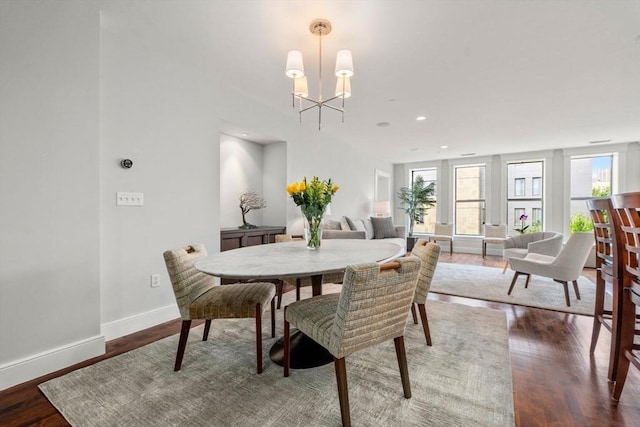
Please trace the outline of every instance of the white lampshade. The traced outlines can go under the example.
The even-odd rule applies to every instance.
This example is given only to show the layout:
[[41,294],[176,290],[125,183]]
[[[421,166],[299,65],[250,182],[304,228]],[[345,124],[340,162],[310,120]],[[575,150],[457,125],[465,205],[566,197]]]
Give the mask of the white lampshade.
[[288,52],[287,58],[286,69],[286,75],[291,78],[299,78],[304,76],[304,70],[302,54],[301,51],[293,50]]
[[308,97],[308,89],[307,78],[308,77],[304,76],[303,77],[295,78],[294,81],[294,95],[300,97],[304,98]]
[[349,98],[351,95],[351,91],[350,78],[348,77],[339,77],[338,76],[336,85],[335,96],[339,96],[339,97],[343,96],[343,90],[344,92],[344,98]]
[[374,201],[373,206],[373,211],[376,215],[380,217],[384,216],[388,214],[390,210],[390,202],[388,201]]
[[353,65],[351,51],[347,50],[339,50],[337,53],[335,72],[336,76],[350,77],[354,75],[353,69]]

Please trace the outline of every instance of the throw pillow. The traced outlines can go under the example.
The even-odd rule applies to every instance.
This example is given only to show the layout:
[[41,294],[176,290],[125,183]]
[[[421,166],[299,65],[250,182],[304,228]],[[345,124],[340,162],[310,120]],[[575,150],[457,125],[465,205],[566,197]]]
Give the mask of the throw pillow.
[[344,230],[351,231],[350,225],[348,223],[345,216],[343,216],[340,221],[341,229]]
[[324,220],[324,227],[323,225],[324,230],[341,230],[341,225],[340,221],[332,220]]
[[392,238],[396,238],[397,234],[391,217],[381,218],[371,217],[372,222],[374,231],[374,239]]
[[362,220],[365,228],[365,235],[366,239],[373,239],[374,237],[374,230],[372,222],[370,218],[366,218]]
[[358,219],[358,220],[355,221],[355,230],[365,232],[365,239],[367,235],[367,233],[363,220]]
[[353,220],[352,221],[349,217],[345,217],[346,220],[351,230],[357,230],[356,226]]

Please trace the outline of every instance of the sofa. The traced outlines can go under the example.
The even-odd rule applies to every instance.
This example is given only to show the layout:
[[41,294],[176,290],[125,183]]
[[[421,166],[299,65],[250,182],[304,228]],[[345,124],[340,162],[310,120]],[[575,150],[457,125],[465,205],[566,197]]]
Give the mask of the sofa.
[[362,239],[373,240],[371,239],[386,241],[397,244],[406,250],[406,227],[403,225],[397,225],[393,224],[391,218],[375,218],[353,219],[343,216],[340,221],[325,219],[322,237],[324,239]]

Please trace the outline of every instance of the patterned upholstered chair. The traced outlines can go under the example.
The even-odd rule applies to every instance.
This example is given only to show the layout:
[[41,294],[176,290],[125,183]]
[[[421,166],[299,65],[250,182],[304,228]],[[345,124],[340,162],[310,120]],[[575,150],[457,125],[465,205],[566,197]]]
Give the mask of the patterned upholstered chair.
[[430,242],[435,242],[442,241],[449,242],[450,246],[450,256],[453,251],[453,224],[442,224],[436,223],[434,229],[434,234],[428,237]]
[[351,426],[350,419],[345,357],[359,350],[393,339],[395,344],[405,398],[411,398],[411,393],[404,344],[404,332],[410,307],[412,303],[421,263],[417,257],[409,256],[383,266],[375,263],[370,263],[348,266],[345,272],[344,281],[341,293],[323,295],[292,303],[285,308],[284,339],[284,375],[289,377],[290,355],[290,327],[294,326],[325,348],[333,355],[343,426]]
[[[296,301],[300,301],[300,288],[304,286],[312,286],[311,278],[307,276],[308,277],[292,277],[280,278],[278,283],[276,285],[277,289],[277,308],[281,309],[281,301],[283,290],[283,282],[291,286],[296,288]],[[335,272],[333,273],[328,273],[323,275],[322,282],[323,284],[328,283],[342,283],[344,274],[343,272]],[[304,240],[303,236],[299,235],[288,235],[283,234],[275,236],[275,242],[278,243],[300,240]]]
[[426,341],[428,346],[432,345],[426,310],[426,301],[438,260],[440,252],[440,246],[434,243],[430,243],[425,239],[418,239],[415,244],[411,254],[421,259],[421,267],[417,283],[416,290],[411,308],[414,323],[418,325],[418,321],[415,308],[417,305],[420,315]]
[[581,299],[578,286],[577,280],[582,272],[582,270],[593,245],[593,233],[574,233],[569,239],[564,247],[560,252],[557,257],[543,255],[536,253],[530,253],[522,259],[512,258],[510,261],[511,267],[515,272],[512,282],[508,291],[508,295],[510,295],[519,275],[526,275],[525,289],[527,288],[530,280],[530,275],[536,275],[553,279],[555,281],[563,284],[565,296],[566,305],[570,306],[568,286],[568,282],[572,282],[577,299]]
[[482,242],[482,255],[485,259],[486,255],[487,244],[495,244],[499,245],[503,247],[504,241],[507,237],[507,226],[503,224],[504,225],[493,225],[485,224],[484,229],[485,229],[484,236]]
[[201,243],[183,248],[165,251],[164,258],[182,320],[182,324],[174,370],[180,370],[192,320],[197,319],[202,319],[206,320],[203,336],[203,341],[207,340],[212,319],[249,318],[255,318],[256,328],[256,349],[257,371],[259,375],[263,370],[262,355],[262,316],[270,303],[271,307],[271,336],[275,337],[275,307],[274,300],[275,290],[272,283],[243,283],[220,286],[216,282],[214,277],[198,271],[194,266],[196,261],[207,256],[207,251]]

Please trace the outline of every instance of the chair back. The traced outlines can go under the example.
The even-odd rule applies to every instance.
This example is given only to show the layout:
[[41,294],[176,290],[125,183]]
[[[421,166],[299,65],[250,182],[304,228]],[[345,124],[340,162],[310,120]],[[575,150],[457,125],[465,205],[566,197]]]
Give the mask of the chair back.
[[354,352],[403,335],[416,287],[421,261],[416,257],[410,256],[397,259],[400,267],[381,271],[378,263],[368,263],[349,266],[346,268],[343,285],[331,333],[329,351],[337,358],[342,358]]
[[622,278],[623,264],[618,261],[619,256],[622,254],[623,244],[616,236],[614,223],[620,221],[613,211],[613,207],[610,198],[596,198],[585,201],[590,214],[594,228],[594,233],[596,253],[596,267],[602,273],[615,278]]
[[190,320],[189,307],[194,300],[213,287],[217,285],[214,277],[199,271],[194,267],[196,261],[207,256],[206,248],[201,244],[196,244],[183,248],[165,251],[163,255],[181,317],[184,320]]
[[426,301],[438,260],[440,252],[440,246],[434,243],[426,243],[426,244],[413,247],[412,254],[420,259],[421,263],[421,266],[417,282],[416,290],[413,301],[420,304],[424,304]]
[[444,224],[436,223],[435,226],[434,231],[434,235],[454,236],[453,235],[453,224]]
[[640,305],[640,192],[626,193],[611,196],[611,200],[614,213],[619,221],[619,227],[616,227],[616,238],[620,239],[624,246],[622,259],[625,266],[625,274],[624,287],[629,289],[631,299],[636,305]]
[[556,273],[553,278],[559,280],[571,281],[576,280],[580,275],[584,267],[586,261],[593,246],[593,233],[589,232],[578,232],[571,235],[564,247],[552,263],[553,268]]
[[507,225],[493,225],[485,224],[484,228],[486,229],[484,234],[485,238],[507,238]]

